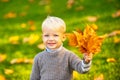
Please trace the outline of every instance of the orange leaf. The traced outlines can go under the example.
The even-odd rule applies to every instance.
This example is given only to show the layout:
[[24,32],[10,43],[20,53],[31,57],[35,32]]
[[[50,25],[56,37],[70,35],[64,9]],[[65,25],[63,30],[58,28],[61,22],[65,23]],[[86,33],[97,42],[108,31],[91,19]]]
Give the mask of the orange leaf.
[[9,2],[9,0],[0,0],[3,2]]
[[78,45],[82,45],[81,41],[82,41],[83,36],[81,35],[83,34],[75,31],[72,32],[75,34],[77,41]]
[[100,47],[102,44],[102,42],[104,38],[105,37],[99,36],[100,37],[96,36],[92,36],[88,42],[87,49],[88,47],[89,52],[93,53],[97,52],[96,53],[100,51]]
[[83,36],[88,39],[92,36],[96,36],[96,34],[94,30],[93,30],[88,24],[84,30],[83,35]]
[[16,18],[17,14],[13,12],[10,12],[4,15],[5,20],[6,19],[11,18]]
[[29,29],[32,31],[36,30],[36,26],[34,25],[32,25],[32,27],[31,25]]
[[75,35],[76,34],[71,33],[67,33],[66,35],[69,41],[69,45],[72,46],[77,46],[78,42],[77,43],[77,39]]

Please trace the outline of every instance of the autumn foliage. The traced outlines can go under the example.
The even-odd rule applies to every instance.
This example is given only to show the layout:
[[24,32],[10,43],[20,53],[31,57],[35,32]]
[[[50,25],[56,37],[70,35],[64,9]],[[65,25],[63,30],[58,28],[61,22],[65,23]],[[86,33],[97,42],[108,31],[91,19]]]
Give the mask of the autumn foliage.
[[105,37],[106,36],[98,36],[93,28],[93,27],[97,27],[96,26],[94,23],[93,25],[89,25],[91,26],[87,25],[83,32],[81,30],[75,31],[72,32],[74,33],[67,33],[66,35],[68,38],[70,47],[71,46],[75,46],[79,48],[80,52],[85,53],[89,53],[87,54],[92,53],[98,53],[99,52],[103,41]]

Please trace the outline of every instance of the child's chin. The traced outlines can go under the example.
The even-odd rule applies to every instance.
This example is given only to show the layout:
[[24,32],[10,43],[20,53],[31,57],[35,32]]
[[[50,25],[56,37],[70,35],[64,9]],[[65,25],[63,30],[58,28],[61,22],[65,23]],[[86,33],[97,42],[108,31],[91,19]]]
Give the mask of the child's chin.
[[56,49],[56,47],[52,46],[47,47],[50,49]]

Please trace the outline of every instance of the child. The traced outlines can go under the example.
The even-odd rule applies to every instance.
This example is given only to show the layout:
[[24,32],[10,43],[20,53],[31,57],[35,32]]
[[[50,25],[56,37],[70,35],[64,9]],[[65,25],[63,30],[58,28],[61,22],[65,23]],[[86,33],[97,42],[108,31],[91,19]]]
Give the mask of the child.
[[80,73],[84,73],[89,71],[91,63],[92,57],[92,53],[89,55],[88,55],[84,53],[84,57],[83,60],[81,59],[72,52],[63,47],[63,41],[65,41],[65,36],[66,26],[63,20],[57,17],[53,17],[49,16],[43,21],[42,26],[42,35],[43,43],[45,44],[46,48],[46,49],[35,56],[31,76],[30,75],[30,80],[71,80],[72,78],[73,70],[75,70],[79,72]]

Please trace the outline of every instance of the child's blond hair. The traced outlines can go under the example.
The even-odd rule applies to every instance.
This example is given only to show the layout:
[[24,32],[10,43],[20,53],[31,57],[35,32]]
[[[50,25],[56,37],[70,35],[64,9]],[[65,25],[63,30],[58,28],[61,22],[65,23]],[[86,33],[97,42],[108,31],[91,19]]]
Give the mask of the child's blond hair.
[[65,23],[61,18],[52,16],[49,16],[43,21],[42,26],[42,31],[43,29],[43,28],[48,27],[52,29],[57,29],[55,28],[62,30],[63,32],[63,34],[66,30],[66,24]]

